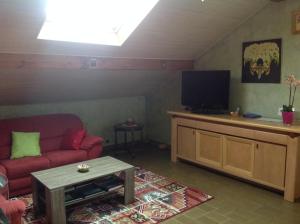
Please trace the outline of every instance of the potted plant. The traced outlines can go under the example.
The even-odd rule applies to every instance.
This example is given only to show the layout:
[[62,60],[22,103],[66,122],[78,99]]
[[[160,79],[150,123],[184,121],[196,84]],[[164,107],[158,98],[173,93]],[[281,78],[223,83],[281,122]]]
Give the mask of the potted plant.
[[283,105],[282,110],[282,115],[283,123],[286,124],[292,124],[294,119],[294,103],[297,86],[299,86],[300,84],[300,80],[297,80],[294,75],[290,75],[286,78],[285,83],[289,85],[289,100],[288,105]]

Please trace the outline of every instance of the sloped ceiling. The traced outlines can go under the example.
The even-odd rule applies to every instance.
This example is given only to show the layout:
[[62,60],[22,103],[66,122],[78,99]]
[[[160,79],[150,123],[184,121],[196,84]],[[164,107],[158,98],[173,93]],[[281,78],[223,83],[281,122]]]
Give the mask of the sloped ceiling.
[[193,59],[197,56],[205,52],[217,42],[226,36],[244,22],[268,4],[269,0],[207,0],[203,3],[199,0],[161,0],[158,4],[129,38],[122,47],[117,47],[49,41],[36,39],[45,17],[44,11],[46,0],[0,0],[0,53],[22,53],[72,55],[79,55],[109,57],[144,58],[173,59]]

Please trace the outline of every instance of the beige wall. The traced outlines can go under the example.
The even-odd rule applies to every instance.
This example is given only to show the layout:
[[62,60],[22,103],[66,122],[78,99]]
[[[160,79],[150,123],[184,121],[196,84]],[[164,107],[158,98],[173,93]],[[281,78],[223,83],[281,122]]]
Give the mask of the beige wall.
[[[199,59],[196,64],[196,69],[227,69],[231,70],[232,79],[231,82],[231,95],[230,100],[232,109],[238,106],[242,107],[243,111],[249,111],[261,114],[267,117],[280,118],[277,114],[278,108],[288,103],[288,90],[286,86],[282,84],[241,84],[242,56],[242,43],[246,41],[251,41],[278,38],[282,38],[282,80],[289,74],[294,74],[300,79],[300,65],[299,61],[300,49],[300,35],[293,35],[291,32],[291,12],[300,8],[300,0],[287,0],[280,3],[272,3],[251,19],[236,30],[227,38],[219,43]],[[300,93],[298,90],[295,106],[298,111],[300,111]]]
[[[173,76],[173,72],[149,71],[131,71],[127,70],[117,71],[47,69],[43,70],[16,69],[2,70],[0,72],[0,119],[3,118],[25,116],[54,113],[73,113],[78,115],[82,119],[90,133],[103,136],[111,145],[114,139],[113,130],[113,125],[125,121],[130,117],[146,125],[145,130],[145,137],[147,137],[147,130],[151,130],[151,138],[158,139],[169,132],[165,129],[161,130],[155,121],[163,116],[166,117],[165,108],[163,112],[164,104],[162,100],[167,98],[160,98],[157,94],[160,92]],[[154,100],[162,106],[158,114],[156,110],[154,115],[146,119],[146,96],[153,96],[158,97]],[[158,110],[156,102],[153,106]]]
[[74,101],[55,103],[34,104],[16,105],[0,106],[0,119],[5,118],[45,114],[58,113],[72,113],[78,115],[84,123],[89,133],[102,136],[104,139],[110,141],[106,144],[113,144],[113,125],[125,121],[129,118],[133,118],[139,122],[145,123],[145,97],[141,96],[139,97],[127,97],[121,98],[101,99],[82,101]]
[[149,139],[168,144],[170,141],[170,118],[166,111],[170,110],[179,109],[181,108],[181,72],[175,72],[171,73],[162,75],[159,84],[155,90],[150,94],[146,95],[146,108],[147,130],[147,134]]
[[16,69],[2,70],[0,72],[0,118],[37,115],[38,114],[61,113],[72,113],[76,114],[82,119],[90,133],[103,136],[109,143],[113,143],[113,125],[125,121],[130,117],[141,123],[146,123],[145,100],[145,95],[157,86],[156,82],[159,75],[150,71],[114,71],[80,70],[48,69],[42,70]]
[[[271,3],[264,9],[219,43],[196,61],[196,69],[203,70],[230,69],[232,77],[230,93],[230,104],[231,109],[241,106],[244,111],[249,111],[261,114],[264,116],[281,119],[277,114],[278,108],[287,103],[288,99],[288,90],[286,86],[282,84],[241,84],[242,56],[242,43],[245,41],[251,41],[278,38],[282,38],[283,42],[282,47],[282,81],[286,75],[293,73],[300,79],[300,64],[298,59],[300,54],[300,35],[292,35],[291,30],[291,14],[293,10],[300,9],[300,0],[287,0],[280,3]],[[170,143],[170,122],[169,118],[166,114],[166,110],[181,108],[180,98],[181,94],[180,73],[170,76],[166,82],[162,83],[158,91],[146,97],[146,113],[147,121],[149,125],[147,130],[149,138],[166,143]],[[298,90],[295,106],[298,111],[300,111],[300,90]],[[300,119],[300,113],[297,112],[298,119]]]

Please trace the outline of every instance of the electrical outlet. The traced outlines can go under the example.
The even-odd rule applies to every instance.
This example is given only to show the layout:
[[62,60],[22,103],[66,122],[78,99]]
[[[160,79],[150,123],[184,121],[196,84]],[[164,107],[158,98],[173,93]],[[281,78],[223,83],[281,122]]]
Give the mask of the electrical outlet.
[[91,58],[89,62],[90,62],[89,65],[90,68],[96,68],[97,66],[97,59],[95,58]]

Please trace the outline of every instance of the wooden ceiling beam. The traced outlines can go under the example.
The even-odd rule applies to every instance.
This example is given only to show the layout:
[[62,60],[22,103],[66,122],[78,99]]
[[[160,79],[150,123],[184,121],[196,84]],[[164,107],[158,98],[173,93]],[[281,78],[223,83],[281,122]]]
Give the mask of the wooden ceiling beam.
[[20,54],[0,53],[0,69],[44,69],[48,68],[61,69],[77,69],[110,70],[169,70],[173,71],[180,70],[188,70],[194,68],[194,60],[172,60],[150,59],[141,59],[119,58],[111,58],[79,56],[46,55],[30,54]]

